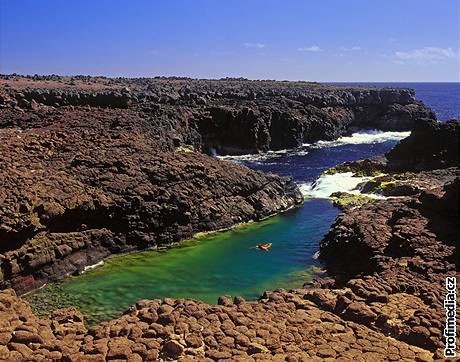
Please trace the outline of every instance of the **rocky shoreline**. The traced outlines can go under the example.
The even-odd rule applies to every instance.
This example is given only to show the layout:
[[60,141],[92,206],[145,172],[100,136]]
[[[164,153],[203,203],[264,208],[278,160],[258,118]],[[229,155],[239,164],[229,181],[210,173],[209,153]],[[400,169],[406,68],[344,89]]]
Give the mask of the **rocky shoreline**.
[[[303,82],[248,81],[237,79],[214,81],[171,78],[147,79],[119,79],[80,77],[35,77],[1,76],[0,81],[0,153],[9,156],[1,159],[0,224],[1,253],[0,288],[13,287],[19,294],[35,289],[48,281],[78,272],[110,255],[170,244],[191,237],[197,233],[223,229],[239,223],[261,219],[289,208],[304,200],[292,180],[262,173],[206,156],[202,152],[257,151],[299,146],[306,141],[333,139],[358,127],[404,130],[414,128],[421,115],[434,118],[433,112],[415,100],[413,91],[409,89],[343,88]],[[262,133],[265,141],[260,143]]]
[[382,174],[361,185],[362,192],[377,193],[392,197],[385,200],[367,199],[361,206],[345,208],[321,243],[320,257],[331,279],[320,280],[316,286],[326,289],[316,304],[350,320],[359,321],[372,329],[406,342],[433,351],[436,358],[443,358],[445,313],[443,303],[445,296],[445,281],[448,276],[458,277],[460,257],[458,243],[460,235],[459,219],[460,183],[459,155],[460,121],[441,123],[428,121],[415,129],[410,136],[399,143],[383,157],[374,159],[347,163],[337,166],[334,171],[351,171],[369,175]]
[[[335,169],[367,173],[385,172],[384,178],[362,186],[369,191],[393,190],[399,197],[346,208],[321,243],[320,258],[329,274],[297,290],[267,292],[256,303],[223,295],[215,306],[188,299],[140,301],[121,317],[86,329],[82,315],[72,307],[56,311],[50,318],[38,319],[29,308],[10,288],[0,293],[0,359],[93,361],[114,360],[288,360],[429,361],[442,358],[444,277],[458,274],[458,210],[459,188],[458,153],[459,121],[437,124],[431,111],[414,101],[411,90],[341,89],[302,82],[195,81],[180,79],[130,80],[3,77],[0,83],[0,153],[9,155],[0,161],[3,184],[0,196],[1,288],[13,287],[20,293],[96,262],[110,254],[171,243],[200,232],[216,230],[249,220],[258,220],[302,202],[302,196],[292,180],[257,172],[189,150],[217,150],[224,153],[297,147],[306,141],[335,138],[357,126],[414,132],[383,158],[344,164]],[[248,139],[233,139],[231,130],[247,130]],[[287,130],[277,142],[278,124]]]
[[[187,145],[209,154],[216,152],[221,155],[230,154],[244,154],[298,147],[305,143],[311,143],[321,140],[332,140],[357,128],[378,129],[388,131],[402,131],[411,130],[420,118],[435,119],[435,114],[415,98],[414,90],[401,88],[351,87],[328,86],[317,83],[303,82],[251,81],[242,79],[200,80],[185,78],[159,78],[148,79],[73,77],[33,77],[1,76],[0,81],[0,106],[12,109],[12,113],[3,123],[9,127],[40,127],[44,120],[28,119],[26,125],[17,114],[17,110],[35,114],[49,112],[55,117],[75,118],[71,111],[81,108],[98,108],[99,117],[110,117],[111,128],[133,126],[161,142],[163,149]],[[121,125],[118,120],[122,114],[125,120]]]
[[98,140],[98,130],[86,131],[85,138],[70,132],[60,136],[55,129],[23,130],[4,130],[1,135],[1,153],[10,155],[2,163],[2,199],[0,239],[5,240],[0,249],[2,253],[1,277],[3,287],[13,286],[20,293],[34,289],[48,280],[55,280],[69,273],[81,271],[85,266],[97,263],[108,255],[170,244],[191,237],[196,233],[224,229],[239,223],[258,220],[287,209],[303,201],[301,194],[290,179],[255,172],[241,166],[222,161],[197,153],[175,152],[160,152],[143,137],[116,133]]

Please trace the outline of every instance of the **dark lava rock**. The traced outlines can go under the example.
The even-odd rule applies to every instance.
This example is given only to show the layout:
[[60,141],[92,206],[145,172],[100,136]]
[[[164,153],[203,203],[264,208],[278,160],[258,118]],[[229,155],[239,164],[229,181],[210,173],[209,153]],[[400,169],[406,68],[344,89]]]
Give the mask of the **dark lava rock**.
[[[320,260],[324,263],[329,275],[334,277],[336,290],[340,297],[342,288],[346,289],[348,303],[337,310],[338,315],[345,319],[366,324],[373,329],[381,331],[399,339],[440,354],[444,344],[438,329],[444,322],[443,298],[445,294],[444,283],[447,276],[457,276],[459,256],[457,242],[460,236],[458,221],[460,217],[459,208],[460,177],[456,178],[442,187],[422,190],[414,196],[378,201],[366,204],[357,209],[352,209],[339,216],[320,246]],[[332,303],[328,300],[317,299],[317,303],[325,309]],[[416,317],[417,313],[425,317]],[[350,304],[353,300],[358,303]]]
[[[116,110],[67,110],[45,117],[45,124],[41,124],[41,117],[21,120],[23,129],[6,127],[0,128],[0,154],[9,156],[0,159],[0,177],[2,184],[0,191],[0,251],[1,255],[0,285],[24,292],[35,288],[48,280],[59,278],[69,273],[80,272],[88,265],[94,264],[111,254],[170,244],[191,237],[196,233],[228,228],[236,224],[261,219],[289,208],[303,201],[302,195],[291,179],[254,171],[242,166],[194,152],[177,151],[152,138],[152,133],[133,117],[119,122],[121,127],[111,127]],[[0,124],[7,122],[11,113],[0,111]],[[34,127],[26,128],[29,123]]]
[[458,167],[460,164],[460,120],[455,120],[444,122],[437,122],[430,120],[417,123],[410,136],[400,142],[391,150],[386,155],[388,161],[387,168],[391,170],[419,171],[452,167]]
[[[362,128],[400,131],[413,129],[421,118],[435,119],[434,112],[416,100],[412,89],[399,88],[351,87],[328,86],[317,83],[299,82],[255,81],[236,79],[212,80],[193,80],[185,78],[125,79],[63,77],[52,79],[2,76],[0,80],[0,107],[16,110],[16,114],[7,118],[6,123],[24,128],[20,110],[39,114],[83,108],[88,108],[97,113],[123,115],[123,123],[113,117],[112,127],[122,127],[126,119],[136,119],[137,126],[141,125],[165,144],[174,147],[189,144],[201,149],[207,153],[236,154],[293,148],[320,140],[333,140],[353,129]],[[49,123],[49,117],[34,118],[30,123]]]

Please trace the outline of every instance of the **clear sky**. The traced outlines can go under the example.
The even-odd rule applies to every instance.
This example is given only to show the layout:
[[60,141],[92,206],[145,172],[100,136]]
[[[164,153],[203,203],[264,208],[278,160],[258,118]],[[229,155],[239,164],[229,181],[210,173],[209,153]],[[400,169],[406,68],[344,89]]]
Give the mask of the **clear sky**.
[[196,0],[0,0],[0,72],[27,74],[82,74],[116,76],[143,76],[172,75],[204,78],[237,77],[241,76],[253,79],[279,79],[325,81],[460,81],[460,0]]

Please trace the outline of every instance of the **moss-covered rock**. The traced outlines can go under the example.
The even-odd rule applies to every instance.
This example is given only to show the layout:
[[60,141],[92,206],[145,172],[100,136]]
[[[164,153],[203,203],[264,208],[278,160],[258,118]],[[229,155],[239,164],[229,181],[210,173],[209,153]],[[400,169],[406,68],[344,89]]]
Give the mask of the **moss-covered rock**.
[[375,201],[376,200],[366,195],[358,194],[352,194],[344,192],[336,192],[330,195],[332,200],[333,200],[333,204],[343,210],[350,208],[358,207],[364,204]]
[[330,168],[323,173],[327,175],[333,175],[339,173],[351,172],[357,177],[374,177],[378,176],[382,174],[384,169],[384,161],[378,158],[373,159],[345,162]]
[[377,182],[376,186],[374,189],[374,193],[382,194],[386,193],[384,192],[389,189],[394,187],[397,184],[396,181],[384,181],[380,182]]
[[416,176],[414,173],[408,172],[404,172],[406,173],[401,173],[385,175],[380,176],[368,181],[361,185],[362,192],[367,193],[380,194],[386,196],[404,196],[411,195],[415,194],[420,191],[419,188],[410,181]]

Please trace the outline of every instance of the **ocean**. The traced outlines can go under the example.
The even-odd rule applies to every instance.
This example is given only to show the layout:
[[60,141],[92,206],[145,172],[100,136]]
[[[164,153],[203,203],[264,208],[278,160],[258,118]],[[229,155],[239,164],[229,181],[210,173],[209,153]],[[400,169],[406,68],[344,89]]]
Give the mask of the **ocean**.
[[[146,298],[183,297],[198,299],[215,304],[219,295],[240,295],[248,299],[257,299],[264,291],[279,288],[299,287],[313,277],[320,266],[314,256],[318,249],[320,241],[335,219],[339,212],[327,197],[334,191],[350,191],[363,179],[344,174],[321,176],[323,171],[341,162],[366,158],[383,154],[393,147],[399,140],[407,136],[409,132],[380,132],[367,130],[333,141],[323,141],[294,150],[277,151],[262,155],[250,155],[222,158],[228,162],[239,162],[251,168],[293,177],[308,198],[302,206],[264,221],[186,241],[179,247],[165,251],[150,251],[112,258],[99,267],[92,269],[80,276],[69,277],[58,283],[52,284],[26,297],[35,309],[42,311],[70,305],[78,306],[90,324],[116,317],[138,300]],[[410,87],[415,89],[417,97],[434,110],[441,121],[460,116],[460,83],[375,83],[372,85]],[[273,242],[272,249],[268,252],[259,251],[253,247],[260,242]]]
[[419,82],[415,83],[357,83],[327,83],[329,84],[353,86],[368,86],[393,87],[411,88],[415,90],[417,99],[421,101],[435,111],[438,120],[443,121],[456,118],[460,118],[460,82],[428,83]]

